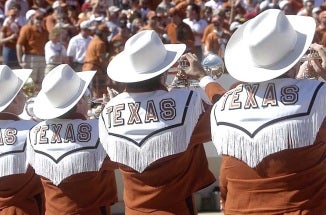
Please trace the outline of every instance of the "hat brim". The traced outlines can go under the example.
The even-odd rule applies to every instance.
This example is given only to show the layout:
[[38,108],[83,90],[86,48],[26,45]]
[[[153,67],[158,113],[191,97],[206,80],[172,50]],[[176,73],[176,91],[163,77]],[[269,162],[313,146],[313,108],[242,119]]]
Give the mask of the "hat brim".
[[233,34],[228,43],[225,52],[225,65],[230,75],[236,79],[240,81],[247,82],[261,82],[273,79],[283,74],[293,67],[301,58],[305,54],[309,47],[313,39],[316,24],[313,18],[309,18],[301,16],[293,15],[287,15],[287,17],[297,34],[297,40],[293,51],[290,53],[279,62],[277,64],[266,67],[259,67],[256,65],[254,65],[250,57],[248,46],[242,39],[243,32],[247,25],[250,20],[241,25]]
[[[107,68],[107,73],[110,78],[115,81],[125,83],[131,83],[138,82],[150,79],[159,75],[163,73],[167,70],[174,65],[184,52],[186,48],[186,44],[165,44],[164,46],[167,52],[164,61],[160,64],[148,71],[140,72],[135,70],[132,63],[127,59],[129,59],[128,54],[124,51],[120,52],[117,56],[114,57],[110,63]],[[148,59],[144,59],[145,64]],[[155,54],[155,52],[152,53]]]
[[15,92],[6,103],[1,106],[0,107],[0,112],[1,112],[8,107],[17,95],[24,85],[27,80],[30,76],[32,72],[32,69],[15,69],[11,71],[17,76],[19,80],[19,84],[18,84],[16,89]]
[[66,105],[58,107],[53,106],[53,105],[44,92],[42,88],[35,98],[34,102],[33,111],[36,117],[42,119],[46,120],[47,119],[51,119],[59,117],[67,112],[73,108],[79,101],[87,90],[88,86],[93,78],[96,72],[97,71],[84,71],[75,73],[82,79],[82,83],[77,93],[76,94]]

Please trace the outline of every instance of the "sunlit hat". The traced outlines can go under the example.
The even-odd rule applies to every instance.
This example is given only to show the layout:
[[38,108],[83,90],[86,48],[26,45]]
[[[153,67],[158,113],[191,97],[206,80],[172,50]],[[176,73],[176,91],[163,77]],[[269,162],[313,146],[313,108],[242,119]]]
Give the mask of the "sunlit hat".
[[120,10],[120,8],[114,5],[113,5],[109,7],[109,12],[112,13],[119,12]]
[[231,76],[238,80],[246,82],[260,82],[273,79],[283,74],[293,67],[307,51],[312,41],[315,31],[316,25],[315,21],[312,17],[292,15],[285,15],[282,10],[274,9],[270,9],[261,13],[254,18],[241,25],[232,35],[227,45],[225,52],[225,65]]
[[129,38],[125,44],[125,49],[112,59],[107,68],[108,76],[113,80],[119,82],[129,83],[142,81],[150,79],[161,74],[170,68],[180,57],[186,49],[186,44],[163,44],[160,38],[156,32],[152,30],[143,30]]
[[80,29],[84,29],[95,30],[96,28],[96,26],[92,24],[93,22],[89,20],[85,20],[81,22],[80,25]]
[[88,86],[96,72],[97,71],[90,71],[76,72],[67,64],[61,64],[49,72],[44,78],[42,84],[42,88],[38,94],[35,99],[34,104],[33,110],[36,117],[42,119],[52,119],[60,116],[64,114],[74,107],[82,97],[87,89]]
[[26,20],[27,22],[33,17],[36,12],[36,10],[32,9],[31,9],[27,11],[25,17],[26,15]]
[[24,84],[29,77],[32,72],[32,69],[21,69],[11,70],[8,66],[4,65],[0,65],[0,112],[7,108],[10,103],[11,103],[18,93],[22,88]]

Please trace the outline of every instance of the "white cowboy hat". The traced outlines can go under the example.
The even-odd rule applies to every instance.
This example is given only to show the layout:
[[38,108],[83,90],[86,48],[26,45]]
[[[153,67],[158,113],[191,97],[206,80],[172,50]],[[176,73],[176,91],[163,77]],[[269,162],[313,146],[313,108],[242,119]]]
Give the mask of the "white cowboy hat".
[[82,97],[87,89],[88,86],[97,71],[90,71],[76,72],[67,64],[61,64],[50,71],[44,78],[42,84],[42,88],[36,97],[34,102],[33,111],[36,117],[42,119],[52,119],[60,116],[64,114],[74,107]]
[[21,89],[31,74],[32,73],[32,69],[19,69],[11,70],[8,66],[4,65],[0,65],[0,112],[1,112],[8,107],[8,106],[13,100]]
[[240,26],[232,35],[227,45],[225,52],[225,65],[230,75],[236,79],[245,82],[260,82],[273,79],[283,74],[293,67],[307,51],[312,41],[315,31],[316,25],[315,20],[311,17],[292,15],[285,15],[281,10],[275,9],[270,9],[263,12]]
[[180,57],[186,49],[186,44],[163,44],[160,38],[154,30],[144,30],[130,37],[125,44],[125,49],[112,59],[107,68],[108,76],[113,80],[118,82],[129,83],[142,81],[150,79],[161,74],[171,67]]

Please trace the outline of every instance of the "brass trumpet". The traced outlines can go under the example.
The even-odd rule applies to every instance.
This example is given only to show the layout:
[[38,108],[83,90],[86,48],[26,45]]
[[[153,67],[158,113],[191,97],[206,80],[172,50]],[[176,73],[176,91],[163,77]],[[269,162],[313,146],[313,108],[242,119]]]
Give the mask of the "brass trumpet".
[[301,63],[304,63],[305,61],[316,60],[321,60],[321,58],[318,53],[318,52],[312,49],[308,49],[308,54],[305,54],[300,60]]
[[300,60],[301,63],[303,63],[307,61],[308,63],[304,73],[304,78],[307,79],[317,79],[319,78],[319,74],[317,73],[312,69],[311,68],[311,60],[321,60],[321,58],[318,53],[318,52],[312,49],[307,50],[309,51],[308,54],[304,55]]
[[[224,72],[225,69],[223,60],[217,55],[212,53],[209,53],[202,61],[201,63],[206,74],[214,79],[217,79],[221,77]],[[170,86],[171,87],[177,87],[181,88],[186,87],[198,87],[199,85],[199,81],[190,79],[185,75],[185,71],[189,68],[189,63],[187,59],[185,58],[180,58],[178,62],[178,66],[177,68],[178,72],[175,78],[172,82]]]

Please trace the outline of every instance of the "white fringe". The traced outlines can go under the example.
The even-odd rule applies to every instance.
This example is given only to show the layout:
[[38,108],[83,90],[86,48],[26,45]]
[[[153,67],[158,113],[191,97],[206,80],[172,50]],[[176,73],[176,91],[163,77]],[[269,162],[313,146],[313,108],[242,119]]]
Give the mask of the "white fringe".
[[[212,132],[212,136],[213,142],[217,150],[218,154],[224,154],[235,157],[245,162],[251,167],[255,167],[262,159],[271,154],[287,149],[293,149],[308,146],[313,144],[320,127],[326,115],[325,106],[326,108],[326,99],[317,99],[312,110],[310,115],[280,122],[267,127],[262,130],[253,138],[251,138],[245,134],[240,130],[225,126],[218,126],[214,128],[217,132]],[[324,94],[320,96],[325,96]]]
[[27,167],[28,167],[28,163],[26,160],[26,153],[24,150],[24,152],[6,155],[0,157],[0,177],[2,177],[15,174],[21,174],[26,173]]
[[36,173],[51,180],[54,185],[58,185],[66,178],[72,175],[85,172],[92,171],[98,171],[101,167],[104,160],[107,155],[103,148],[102,149],[101,144],[98,149],[94,150],[82,151],[76,152],[65,157],[59,163],[55,163],[54,161],[47,157],[41,154],[37,153],[33,150],[32,146],[28,147],[27,154],[28,152],[28,159],[31,165],[35,170]]
[[167,156],[183,152],[187,149],[194,129],[198,121],[200,115],[203,111],[203,107],[200,96],[198,94],[194,93],[192,101],[189,105],[189,107],[185,121],[183,125],[169,130],[165,130],[151,137],[139,147],[125,139],[110,135],[106,135],[101,141],[111,160],[128,166],[141,173],[152,163],[159,159],[163,158]]

